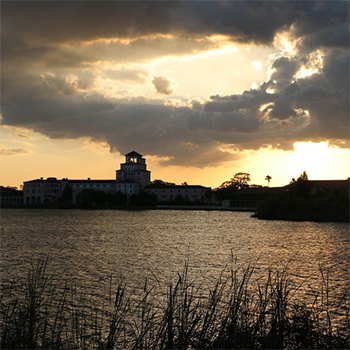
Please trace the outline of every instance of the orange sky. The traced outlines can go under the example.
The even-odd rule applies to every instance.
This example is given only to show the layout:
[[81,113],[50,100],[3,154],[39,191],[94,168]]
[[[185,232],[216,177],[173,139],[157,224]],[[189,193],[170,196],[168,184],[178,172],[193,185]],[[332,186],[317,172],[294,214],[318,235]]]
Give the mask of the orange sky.
[[25,181],[40,177],[113,179],[125,153],[135,150],[145,156],[152,178],[178,183],[199,184],[215,188],[238,172],[249,172],[255,184],[266,184],[265,175],[272,176],[271,186],[283,186],[306,170],[310,179],[344,179],[350,177],[349,124],[349,110],[348,3],[344,2],[223,2],[126,2],[91,3],[83,2],[39,3],[29,1],[25,3],[1,3],[2,38],[1,185],[19,186]]

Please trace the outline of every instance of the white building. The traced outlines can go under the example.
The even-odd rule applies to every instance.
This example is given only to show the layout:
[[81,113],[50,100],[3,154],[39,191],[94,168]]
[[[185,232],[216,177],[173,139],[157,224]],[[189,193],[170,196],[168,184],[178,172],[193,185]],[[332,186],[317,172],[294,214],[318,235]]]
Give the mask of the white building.
[[27,181],[23,183],[23,195],[25,204],[48,203],[56,203],[60,197],[63,190],[61,181],[54,177],[50,177],[45,180],[41,177],[40,179],[30,180],[32,181]]
[[198,201],[203,202],[207,201],[206,192],[211,190],[211,188],[198,185],[164,185],[160,184],[158,185],[152,185],[146,186],[144,190],[149,194],[154,194],[157,196],[158,202],[162,202],[162,201],[166,202],[180,200],[182,199],[183,204],[186,204],[188,202],[193,202]]
[[66,178],[59,180],[55,177],[43,178],[27,181],[23,183],[23,200],[25,204],[53,203],[57,203],[67,185],[72,188],[72,202],[76,205],[76,198],[80,191],[84,189],[92,189],[98,191],[103,191],[109,193],[116,193],[119,191],[127,195],[137,194],[141,189],[150,184],[150,171],[147,170],[146,161],[139,153],[134,151],[125,155],[125,163],[122,163],[120,169],[116,171],[116,179],[106,180],[93,180],[89,178],[78,180],[73,180]]
[[134,151],[133,151],[125,155],[125,163],[121,164],[120,170],[116,170],[117,191],[121,191],[123,193],[128,195],[135,194],[139,193],[140,190],[146,188],[144,187],[150,184],[150,174],[151,172],[147,170],[146,160],[142,156],[142,155]]

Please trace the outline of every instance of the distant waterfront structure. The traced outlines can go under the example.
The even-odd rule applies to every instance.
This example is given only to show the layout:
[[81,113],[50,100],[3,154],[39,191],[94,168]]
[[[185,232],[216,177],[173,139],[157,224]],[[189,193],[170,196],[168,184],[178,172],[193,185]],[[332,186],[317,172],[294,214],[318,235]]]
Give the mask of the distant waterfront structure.
[[58,179],[55,177],[42,178],[23,182],[23,200],[25,204],[57,203],[67,185],[72,188],[72,202],[76,205],[76,198],[80,191],[84,189],[91,189],[111,193],[115,193],[119,191],[129,196],[133,194],[137,194],[148,185],[150,184],[151,172],[147,170],[146,159],[139,153],[133,151],[125,155],[125,162],[120,165],[120,170],[116,170],[116,179],[106,180],[94,180],[90,178],[84,179],[67,179],[69,178]]
[[180,204],[185,204],[188,202],[203,202],[207,201],[206,195],[207,191],[211,191],[211,188],[198,185],[173,185],[151,184],[143,188],[147,193],[156,195],[158,202],[162,202],[177,201],[182,203]]
[[[249,188],[235,192],[231,195],[230,199],[225,201],[224,205],[228,207],[237,207],[256,208],[260,202],[270,197],[291,197],[296,195],[297,191],[297,182],[293,182],[285,186],[279,187]],[[309,193],[310,197],[317,196],[334,196],[345,195],[349,197],[350,183],[350,178],[343,180],[309,180],[306,182],[309,189]]]
[[146,186],[150,184],[151,172],[147,170],[146,159],[140,154],[134,151],[133,151],[125,155],[125,162],[121,164],[120,170],[116,170],[116,180],[117,184],[116,190],[128,195],[136,194]]
[[9,186],[7,187],[0,186],[1,204],[2,205],[19,205],[23,204],[23,191],[21,190],[17,190],[17,188]]

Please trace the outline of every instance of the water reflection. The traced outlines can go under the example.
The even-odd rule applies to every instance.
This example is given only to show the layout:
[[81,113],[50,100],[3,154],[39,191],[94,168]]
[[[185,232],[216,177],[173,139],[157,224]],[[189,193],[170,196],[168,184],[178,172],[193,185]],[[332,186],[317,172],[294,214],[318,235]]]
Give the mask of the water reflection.
[[226,263],[232,262],[236,267],[252,263],[256,265],[257,278],[261,275],[266,275],[268,269],[283,269],[287,266],[296,286],[307,277],[308,282],[303,288],[313,283],[317,285],[320,277],[319,266],[331,276],[334,287],[333,293],[334,297],[342,293],[349,278],[348,272],[349,262],[349,242],[348,225],[339,223],[288,222],[278,221],[260,221],[250,217],[250,213],[210,211],[92,211],[70,210],[2,210],[1,260],[3,281],[26,275],[30,263],[41,257],[50,256],[51,268],[61,276],[72,278],[82,286],[107,288],[112,275],[113,281],[125,279],[132,288],[137,288],[145,278],[158,279],[160,283],[168,283],[183,268],[185,261],[189,262],[191,277],[209,281],[216,281]]

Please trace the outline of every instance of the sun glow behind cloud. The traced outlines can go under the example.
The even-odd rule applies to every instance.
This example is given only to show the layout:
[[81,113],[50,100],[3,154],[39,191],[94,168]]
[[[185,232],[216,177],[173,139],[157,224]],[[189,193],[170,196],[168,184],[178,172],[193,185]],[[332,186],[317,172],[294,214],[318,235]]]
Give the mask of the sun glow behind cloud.
[[[209,2],[145,2],[136,10],[126,3],[110,2],[101,7],[94,3],[74,3],[73,8],[82,6],[83,11],[71,14],[80,21],[66,21],[63,28],[52,9],[68,11],[72,9],[69,2],[38,6],[34,2],[11,11],[12,4],[5,3],[10,15],[5,21],[5,48],[2,62],[3,82],[3,121],[5,125],[25,126],[38,132],[20,132],[31,139],[3,132],[2,145],[9,151],[3,161],[3,169],[11,157],[22,160],[38,158],[36,169],[42,169],[49,148],[51,158],[60,163],[66,151],[64,144],[72,146],[70,156],[80,154],[79,147],[93,156],[97,150],[105,156],[109,149],[124,152],[134,149],[149,157],[155,176],[157,171],[172,177],[185,171],[189,181],[200,183],[210,173],[213,182],[205,185],[219,186],[215,181],[227,180],[237,171],[252,171],[253,183],[264,183],[265,171],[273,177],[273,183],[285,184],[286,179],[279,169],[285,170],[289,178],[298,176],[299,166],[312,165],[314,178],[322,177],[319,159],[327,160],[342,178],[348,176],[348,169],[339,165],[350,155],[328,146],[301,146],[296,141],[329,141],[328,145],[347,147],[348,75],[348,50],[344,26],[347,22],[343,4],[329,12],[330,5],[323,1],[309,4],[289,2],[219,2],[214,5]],[[12,19],[16,15],[23,25],[17,28]],[[239,154],[226,152],[230,147],[241,150]],[[110,171],[106,165],[104,178],[110,178]],[[122,156],[117,152],[110,155],[118,159]],[[328,22],[323,20],[326,13],[330,17]],[[23,47],[15,44],[23,41]],[[49,21],[42,18],[56,18]]]
[[350,175],[350,165],[348,161],[350,158],[350,150],[340,149],[337,147],[330,147],[327,142],[314,143],[310,142],[297,142],[294,144],[295,150],[293,160],[293,166],[299,169],[299,173],[303,169],[307,171],[309,179],[344,179],[346,174]]

